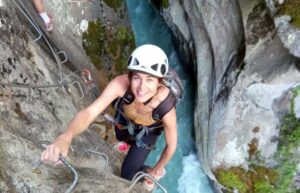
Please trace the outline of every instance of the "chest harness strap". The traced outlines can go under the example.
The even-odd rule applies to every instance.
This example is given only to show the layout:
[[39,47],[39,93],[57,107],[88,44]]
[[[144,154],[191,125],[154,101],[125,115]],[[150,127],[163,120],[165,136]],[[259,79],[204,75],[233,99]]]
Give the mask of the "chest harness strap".
[[115,118],[116,122],[119,123],[124,126],[128,129],[128,133],[132,136],[135,141],[137,146],[146,149],[155,149],[155,145],[149,145],[145,144],[142,140],[142,137],[149,134],[149,132],[156,133],[157,131],[158,135],[159,135],[163,128],[162,122],[161,120],[164,115],[172,109],[175,105],[175,99],[174,95],[170,92],[168,96],[166,98],[157,108],[153,110],[153,117],[157,122],[149,126],[140,125],[135,123],[127,117],[124,113],[123,109],[123,105],[127,105],[131,104],[134,100],[134,98],[133,94],[129,91],[128,90],[122,98],[118,98],[116,102],[115,103],[115,108],[117,112]]

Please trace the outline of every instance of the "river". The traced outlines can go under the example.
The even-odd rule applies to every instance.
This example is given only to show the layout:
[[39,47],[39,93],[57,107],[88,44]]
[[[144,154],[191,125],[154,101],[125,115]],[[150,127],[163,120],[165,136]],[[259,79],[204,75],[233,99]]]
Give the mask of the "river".
[[[160,182],[168,191],[170,193],[214,193],[207,177],[202,170],[199,161],[197,160],[195,144],[193,120],[194,116],[194,93],[193,89],[194,83],[191,82],[190,75],[186,73],[176,53],[172,42],[172,38],[170,32],[159,13],[149,4],[148,0],[126,0],[126,4],[128,8],[129,15],[137,46],[148,43],[157,45],[163,49],[168,56],[170,66],[176,70],[181,78],[182,78],[185,90],[184,100],[179,103],[176,110],[177,114],[178,142],[176,153],[166,167],[167,175]],[[158,160],[164,146],[164,137],[163,135],[158,139],[157,147],[149,156],[146,163],[151,166]],[[154,191],[156,193],[163,192],[158,189]]]

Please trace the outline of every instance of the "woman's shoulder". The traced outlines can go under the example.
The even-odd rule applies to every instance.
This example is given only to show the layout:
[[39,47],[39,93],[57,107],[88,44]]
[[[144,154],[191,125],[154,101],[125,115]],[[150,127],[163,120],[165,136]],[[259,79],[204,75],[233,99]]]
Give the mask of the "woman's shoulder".
[[116,92],[117,90],[119,94],[117,95],[122,96],[123,96],[127,90],[130,84],[130,82],[128,78],[128,74],[125,74],[117,76],[109,83]]
[[116,76],[114,80],[117,80],[119,83],[124,84],[129,84],[130,80],[129,82],[128,74],[124,74]]
[[158,98],[163,100],[164,99],[167,97],[170,91],[171,90],[167,87],[163,85],[161,85],[158,87],[158,91],[157,94],[156,94]]
[[158,88],[157,92],[153,97],[150,103],[148,104],[153,108],[155,108],[159,106],[159,104],[163,102],[168,96],[170,92],[169,88],[163,85],[160,85]]

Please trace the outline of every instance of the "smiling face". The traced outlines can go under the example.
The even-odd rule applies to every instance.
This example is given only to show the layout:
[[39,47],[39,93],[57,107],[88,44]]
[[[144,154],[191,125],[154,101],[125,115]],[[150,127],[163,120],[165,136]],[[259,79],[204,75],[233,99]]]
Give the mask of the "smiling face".
[[157,91],[159,84],[159,79],[156,77],[145,73],[139,72],[134,72],[132,73],[131,82],[131,89],[136,100],[143,103],[145,102],[155,95]]

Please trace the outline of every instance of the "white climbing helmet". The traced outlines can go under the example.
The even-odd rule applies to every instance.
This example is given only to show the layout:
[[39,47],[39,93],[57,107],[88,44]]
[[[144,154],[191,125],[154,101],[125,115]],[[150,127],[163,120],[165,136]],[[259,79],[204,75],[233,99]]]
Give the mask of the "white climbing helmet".
[[157,77],[163,77],[167,74],[169,66],[167,57],[163,50],[157,46],[149,44],[145,44],[136,48],[132,53],[128,61],[128,65],[127,69],[129,70],[145,72],[149,74],[153,75]]

